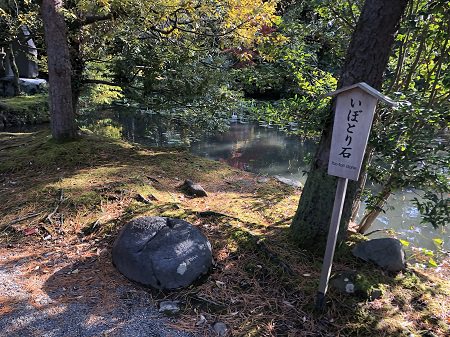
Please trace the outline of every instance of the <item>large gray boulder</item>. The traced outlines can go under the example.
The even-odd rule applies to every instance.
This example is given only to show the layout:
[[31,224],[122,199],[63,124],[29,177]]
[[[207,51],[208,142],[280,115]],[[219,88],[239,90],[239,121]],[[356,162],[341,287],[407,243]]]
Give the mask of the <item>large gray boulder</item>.
[[145,285],[160,289],[174,289],[188,286],[200,276],[208,271],[212,263],[212,255],[211,246],[207,238],[194,226],[183,220],[160,217],[143,217],[132,220],[125,225],[116,240],[112,250],[113,263],[120,272],[128,278]]
[[405,269],[405,255],[400,241],[392,238],[382,238],[361,242],[355,246],[352,251],[353,255],[365,261],[374,263],[387,271],[397,272]]

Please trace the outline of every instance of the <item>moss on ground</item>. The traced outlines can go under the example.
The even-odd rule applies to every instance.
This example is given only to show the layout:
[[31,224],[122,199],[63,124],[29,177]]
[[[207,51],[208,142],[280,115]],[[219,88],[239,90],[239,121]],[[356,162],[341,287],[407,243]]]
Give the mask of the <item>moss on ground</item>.
[[45,94],[38,94],[36,95],[24,95],[8,98],[4,98],[0,99],[0,128],[8,126],[17,126],[27,124],[35,124],[49,121],[48,96]]
[[[299,249],[290,237],[289,224],[298,205],[299,192],[274,180],[262,183],[252,174],[234,169],[219,163],[196,157],[183,150],[146,148],[86,133],[77,141],[61,144],[53,143],[47,131],[24,133],[0,133],[0,214],[0,239],[3,244],[23,245],[26,250],[29,243],[53,245],[59,249],[71,250],[81,242],[111,242],[122,225],[134,217],[148,215],[179,217],[199,227],[212,242],[216,266],[205,282],[170,295],[188,304],[178,324],[191,329],[198,309],[210,321],[223,321],[232,329],[235,336],[422,336],[428,331],[443,336],[449,331],[450,287],[448,280],[433,271],[412,269],[397,275],[390,275],[353,257],[350,252],[353,245],[364,238],[353,235],[337,249],[334,272],[357,270],[357,285],[368,294],[375,289],[383,290],[381,298],[371,301],[359,296],[343,295],[330,288],[327,310],[319,313],[313,309],[321,265],[321,257]],[[183,195],[178,187],[185,179],[191,179],[201,184],[208,193],[208,197],[191,199]]]
[[17,111],[32,110],[35,106],[46,105],[48,102],[48,96],[45,94],[39,94],[35,95],[22,95],[14,97],[0,99],[0,102],[4,108],[13,111]]

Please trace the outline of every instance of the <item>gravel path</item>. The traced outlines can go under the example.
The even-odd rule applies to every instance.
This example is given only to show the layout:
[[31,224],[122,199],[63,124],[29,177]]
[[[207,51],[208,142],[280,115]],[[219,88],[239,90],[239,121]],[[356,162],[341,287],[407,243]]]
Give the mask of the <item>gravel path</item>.
[[0,336],[65,336],[116,336],[185,337],[194,337],[193,334],[169,327],[176,326],[176,322],[159,314],[148,292],[123,279],[114,269],[105,257],[100,264],[98,258],[84,259],[75,263],[64,253],[56,253],[51,250],[29,254],[13,249],[0,249]]

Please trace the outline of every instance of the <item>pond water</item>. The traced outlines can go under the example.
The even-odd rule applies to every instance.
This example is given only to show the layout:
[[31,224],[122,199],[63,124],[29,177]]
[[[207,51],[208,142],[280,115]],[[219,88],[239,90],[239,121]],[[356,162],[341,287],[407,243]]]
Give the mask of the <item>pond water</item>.
[[[277,176],[304,183],[306,179],[305,173],[308,169],[308,160],[314,152],[315,144],[311,141],[302,141],[296,136],[291,136],[268,125],[264,127],[249,123],[231,122],[229,130],[225,132],[212,135],[205,134],[194,125],[181,124],[179,119],[173,118],[163,118],[145,113],[132,113],[116,110],[104,112],[101,120],[97,117],[92,120],[86,119],[84,123],[95,129],[97,125],[102,132],[109,129],[111,133],[118,132],[123,137],[134,142],[152,146],[173,146],[188,145],[191,152],[200,156],[226,163],[234,167],[262,175]],[[433,250],[437,248],[433,238],[441,238],[444,242],[442,246],[445,250],[450,251],[450,241],[445,228],[436,230],[429,224],[421,224],[421,216],[417,209],[411,202],[412,198],[420,196],[420,191],[410,190],[402,190],[395,193],[389,198],[386,212],[381,214],[369,230],[385,230],[374,233],[370,238],[392,236],[410,242],[411,246]],[[363,204],[360,211],[360,217],[365,209]],[[388,234],[389,230],[393,230],[395,234]]]

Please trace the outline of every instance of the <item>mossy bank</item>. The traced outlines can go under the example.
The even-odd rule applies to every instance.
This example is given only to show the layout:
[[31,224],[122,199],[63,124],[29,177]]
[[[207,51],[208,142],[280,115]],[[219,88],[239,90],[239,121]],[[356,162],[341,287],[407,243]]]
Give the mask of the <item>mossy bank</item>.
[[29,95],[25,95],[9,98],[0,98],[0,130],[9,127],[21,126],[28,124],[38,124],[50,121],[48,102],[48,96],[45,94]]

